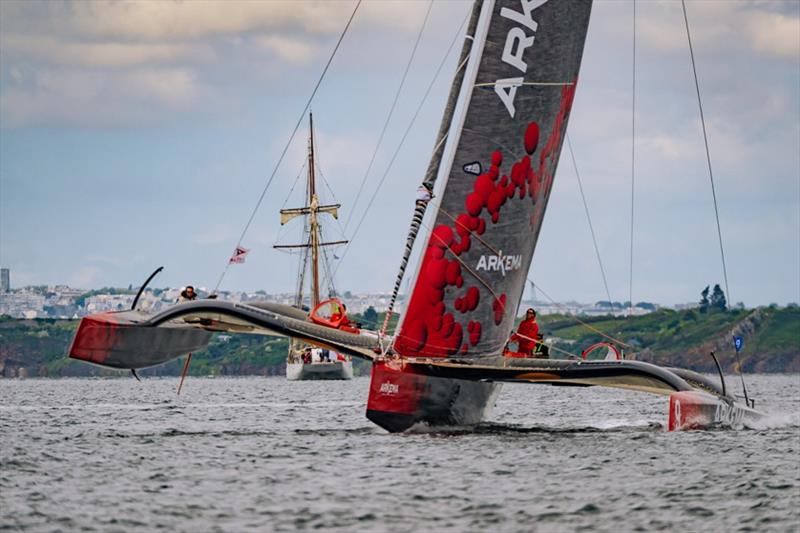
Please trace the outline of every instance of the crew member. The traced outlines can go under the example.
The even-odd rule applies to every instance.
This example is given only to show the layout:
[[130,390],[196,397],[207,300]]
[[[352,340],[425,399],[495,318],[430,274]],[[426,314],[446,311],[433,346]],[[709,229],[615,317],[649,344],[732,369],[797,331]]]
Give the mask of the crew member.
[[193,286],[189,285],[180,293],[179,301],[182,302],[192,301],[197,299],[197,294],[195,291]]
[[549,346],[543,342],[543,335],[539,333],[536,337],[537,341],[534,350],[534,358],[545,359],[549,359]]
[[511,337],[511,342],[517,342],[518,346],[518,352],[524,354],[525,357],[531,357],[532,353],[536,346],[539,333],[539,327],[536,321],[536,313],[534,309],[530,308],[526,312],[526,316],[518,327],[516,332]]
[[338,323],[337,327],[341,328],[343,326],[350,326],[350,322],[347,315],[346,307],[344,303],[334,303],[334,307],[332,317],[331,315],[331,320],[334,324]]

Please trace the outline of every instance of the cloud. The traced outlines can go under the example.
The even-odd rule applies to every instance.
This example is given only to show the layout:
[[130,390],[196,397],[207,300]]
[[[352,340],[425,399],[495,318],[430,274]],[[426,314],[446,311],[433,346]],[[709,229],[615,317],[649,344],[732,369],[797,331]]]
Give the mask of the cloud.
[[688,138],[684,135],[672,135],[664,133],[660,133],[647,136],[640,136],[637,140],[637,149],[641,152],[647,153],[649,157],[656,157],[673,161],[698,160],[702,153],[702,147],[695,138]]
[[[87,0],[68,2],[2,0],[0,6],[0,100],[3,127],[63,125],[119,127],[175,119],[175,112],[193,108],[198,115],[235,103],[248,87],[262,84],[265,72],[287,79],[315,59],[325,55],[355,6],[355,2],[235,1],[123,1]],[[371,51],[385,62],[384,54],[376,51],[397,45],[394,36],[416,32],[428,3],[424,2],[387,1],[362,3],[355,20],[350,40],[378,33],[382,37]],[[219,99],[214,86],[239,92]],[[452,5],[444,5],[438,11],[442,16],[454,10]]]
[[261,35],[252,39],[258,48],[271,52],[286,61],[293,63],[305,63],[309,61],[316,50],[316,47],[308,41],[290,37],[278,35]]
[[745,23],[745,32],[755,50],[763,54],[784,58],[797,61],[800,56],[800,17],[793,17],[778,13],[767,13],[761,12],[752,14]]
[[114,2],[94,1],[62,2],[39,1],[25,2],[6,1],[4,7],[5,31],[15,26],[25,33],[50,34],[54,33],[75,37],[137,41],[175,41],[279,28],[292,28],[311,33],[334,33],[340,26],[340,19],[347,8],[339,3],[327,2],[300,3],[288,1],[254,2],[228,2],[214,1],[194,2],[164,1],[144,2],[132,0]]
[[10,127],[34,124],[50,124],[55,123],[109,125],[132,123],[140,124],[158,120],[163,111],[185,111],[193,105],[203,91],[199,86],[194,72],[184,68],[139,68],[130,70],[103,72],[75,69],[41,69],[32,74],[29,83],[13,85],[0,94],[0,114],[3,126]]
[[10,35],[2,37],[2,43],[6,54],[18,60],[29,59],[53,65],[70,65],[82,67],[126,67],[147,64],[188,61],[208,61],[215,56],[210,46],[199,44],[165,43],[164,44],[111,42],[81,42],[67,41],[49,36]]
[[[309,2],[283,1],[153,1],[145,2],[134,0],[110,2],[105,0],[66,2],[4,0],[3,5],[4,22],[0,27],[4,32],[45,35],[61,35],[66,37],[99,40],[162,42],[197,40],[209,37],[278,31],[293,31],[297,33],[320,35],[339,33],[356,2],[334,2],[318,0]],[[384,1],[363,3],[357,16],[359,23],[373,27],[394,28],[402,31],[418,29],[420,14],[428,7],[425,2]]]
[[[797,3],[773,2],[748,3],[733,1],[687,2],[687,11],[693,44],[697,52],[720,54],[727,54],[734,50],[746,53],[753,53],[772,58],[796,61],[800,58],[800,14],[796,8]],[[687,50],[686,32],[680,2],[661,0],[647,3],[637,3],[636,31],[638,44],[656,51],[669,53]],[[613,20],[613,26],[603,31],[616,33],[620,39],[630,39],[631,18],[619,17]],[[780,12],[788,4],[795,7],[788,13]]]

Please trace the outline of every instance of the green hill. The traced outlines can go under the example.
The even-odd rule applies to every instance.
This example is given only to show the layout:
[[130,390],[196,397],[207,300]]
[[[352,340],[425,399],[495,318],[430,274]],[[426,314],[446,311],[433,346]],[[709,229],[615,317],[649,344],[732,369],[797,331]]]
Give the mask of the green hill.
[[[743,369],[748,372],[800,372],[800,307],[791,306],[784,308],[774,307],[702,314],[696,310],[676,311],[663,309],[647,315],[629,318],[597,317],[579,319],[590,327],[579,323],[576,317],[560,315],[541,316],[539,320],[542,330],[553,344],[553,356],[558,357],[561,350],[577,355],[592,343],[603,340],[603,336],[589,328],[594,328],[636,348],[626,350],[626,356],[633,351],[637,359],[661,364],[681,366],[712,373],[715,367],[707,352],[714,350],[727,371],[733,371],[732,334],[743,335],[746,345],[741,355]],[[5,317],[0,319],[0,376],[112,376],[126,373],[70,360],[65,355],[78,321],[66,320],[18,320]],[[288,346],[288,339],[248,335],[215,335],[207,348],[194,354],[190,371],[191,375],[277,375],[285,373],[285,359]],[[142,370],[141,375],[179,375],[183,364],[180,359],[158,367]],[[378,326],[384,318],[380,315],[355,318]],[[356,373],[369,373],[369,363],[355,361]]]
[[[128,375],[127,371],[112,370],[70,359],[65,355],[79,321],[50,319],[20,320],[0,316],[0,377],[18,377],[105,376]],[[288,339],[255,335],[228,335],[216,334],[204,350],[194,353],[190,367],[190,375],[197,376],[220,375],[285,375],[285,364],[288,348]],[[140,376],[180,376],[183,364],[183,357],[162,365],[138,371]],[[359,375],[369,373],[369,363],[354,360],[354,374]]]
[[745,346],[740,355],[743,369],[748,372],[800,372],[800,308],[792,306],[783,308],[774,307],[722,312],[701,313],[696,309],[681,311],[663,309],[650,314],[633,317],[594,317],[590,319],[581,318],[589,327],[579,323],[575,316],[551,315],[539,318],[541,328],[556,348],[555,357],[560,349],[579,356],[581,350],[598,341],[608,340],[590,328],[594,328],[633,347],[625,351],[635,353],[635,359],[669,365],[682,366],[702,371],[716,371],[708,352],[715,351],[726,371],[733,370],[734,356],[732,338],[734,334],[745,338]]

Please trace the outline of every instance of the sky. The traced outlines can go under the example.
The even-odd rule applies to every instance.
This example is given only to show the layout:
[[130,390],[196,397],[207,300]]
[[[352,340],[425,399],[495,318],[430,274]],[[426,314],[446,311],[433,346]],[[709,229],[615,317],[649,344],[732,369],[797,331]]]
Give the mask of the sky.
[[[86,288],[138,285],[158,266],[166,267],[155,286],[215,286],[355,4],[350,1],[329,2],[15,1],[0,1],[0,265],[11,269],[11,285],[64,284]],[[613,301],[627,301],[631,278],[633,300],[673,304],[696,301],[705,285],[724,282],[712,196],[681,5],[675,0],[636,2],[635,168],[632,279],[630,273],[633,32],[632,1],[594,1],[576,98],[568,129]],[[429,159],[460,46],[445,54],[470,8],[468,1],[434,1],[406,82],[369,174],[367,168],[428,7],[428,1],[363,2],[312,104],[323,201],[342,202],[340,220],[326,224],[326,239],[353,239],[333,260],[338,291],[375,292],[392,290],[413,208],[414,196]],[[687,1],[715,181],[731,301],[751,306],[800,301],[800,1],[704,1]],[[529,278],[555,301],[595,302],[606,297],[573,166],[565,146]],[[246,263],[229,268],[221,289],[290,292],[295,288],[298,257],[271,248],[300,239],[300,223],[279,224],[279,209],[302,205],[302,184],[295,186],[305,161],[307,127],[303,121],[242,243],[251,250]],[[402,146],[400,141],[421,101],[421,111]],[[353,204],[366,173],[366,185],[357,205]],[[424,91],[434,79],[430,96],[422,102]]]

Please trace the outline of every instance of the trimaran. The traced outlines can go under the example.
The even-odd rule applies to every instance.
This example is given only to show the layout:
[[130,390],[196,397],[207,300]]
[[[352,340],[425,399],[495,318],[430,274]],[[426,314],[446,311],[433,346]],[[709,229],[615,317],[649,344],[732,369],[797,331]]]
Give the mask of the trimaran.
[[343,328],[327,314],[274,303],[235,303],[210,299],[183,303],[153,315],[134,310],[93,315],[83,318],[69,351],[71,357],[108,367],[133,370],[159,364],[204,347],[214,332],[247,333],[285,336],[373,363],[366,417],[391,432],[403,431],[420,422],[432,426],[473,426],[486,418],[504,381],[571,386],[605,386],[669,396],[669,429],[693,428],[759,417],[759,413],[711,379],[691,371],[630,360],[523,359],[503,357],[503,351],[513,327],[553,182],[575,92],[591,8],[591,0],[489,0],[475,2],[433,153],[421,190],[433,191],[437,175],[445,176],[433,201],[423,194],[417,202],[396,285],[395,295],[428,204],[436,208],[434,223],[424,228],[426,237],[408,301],[395,334]]

